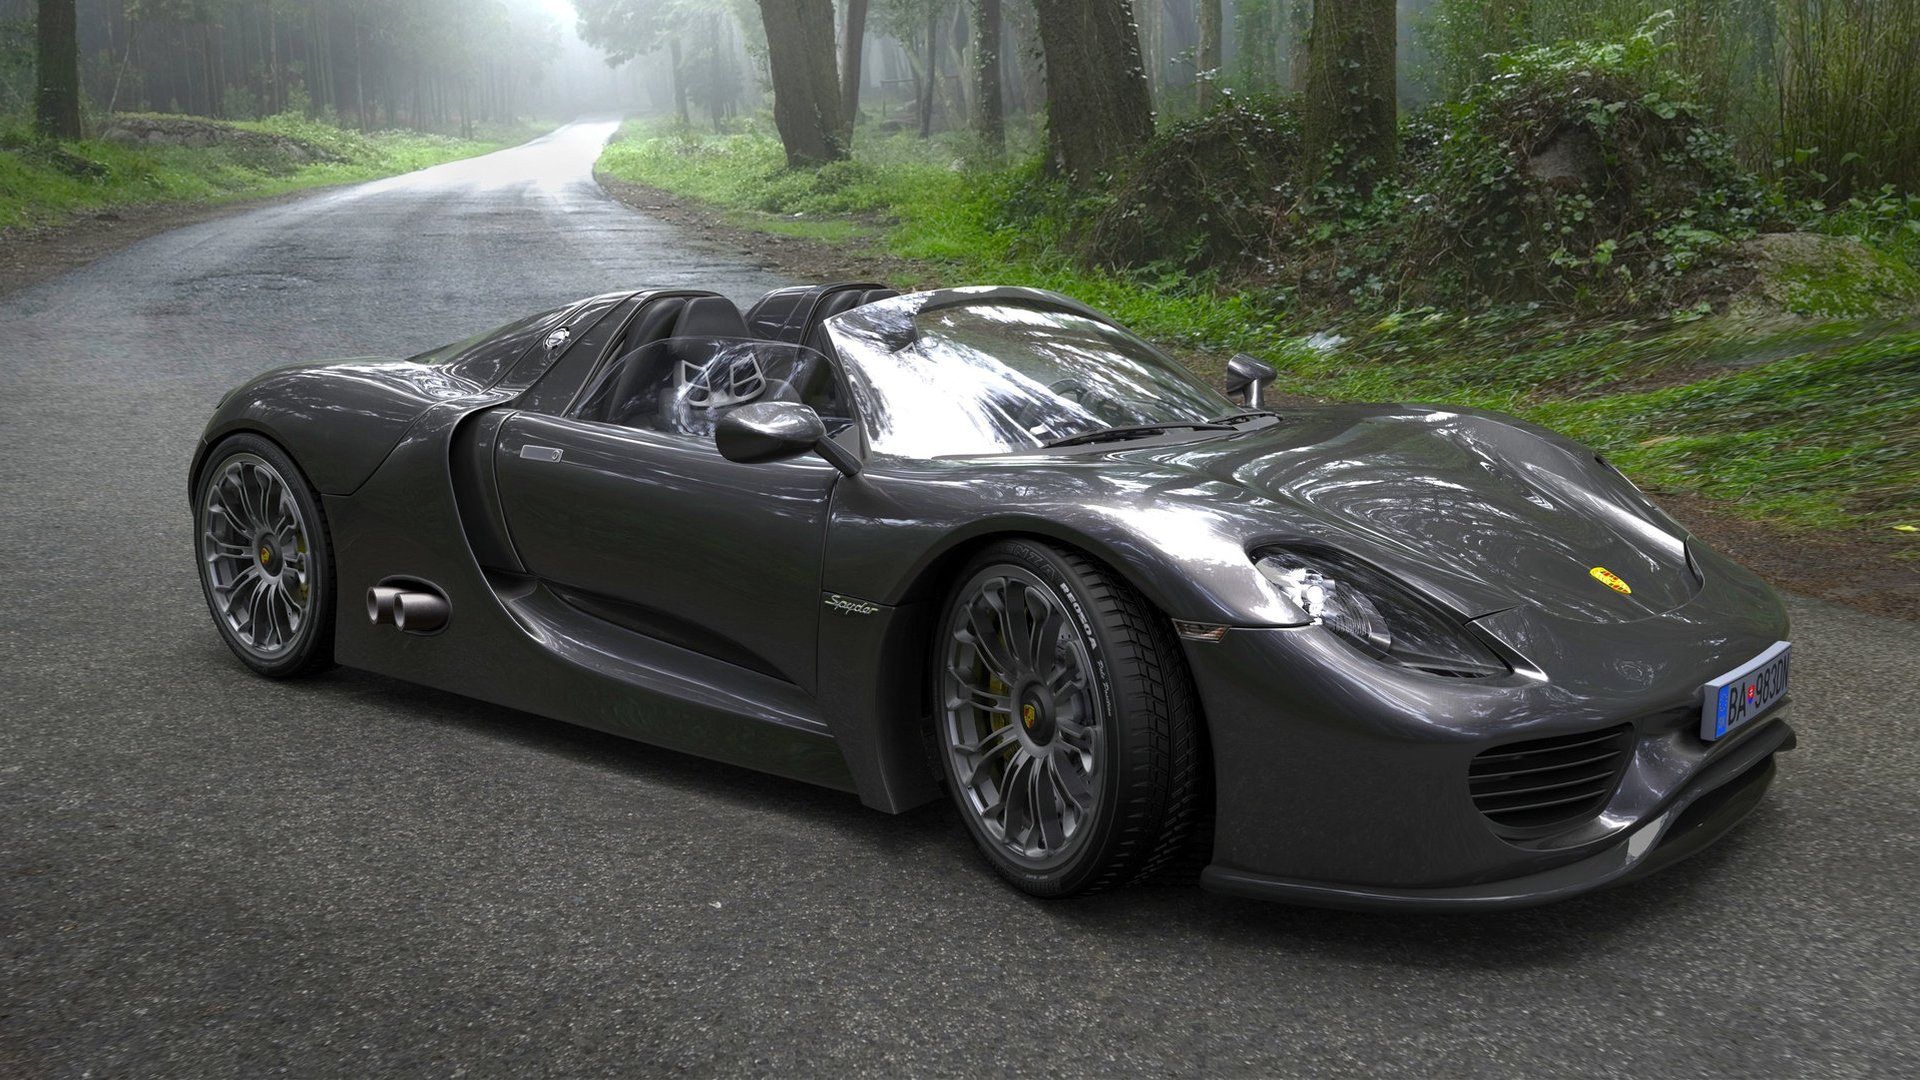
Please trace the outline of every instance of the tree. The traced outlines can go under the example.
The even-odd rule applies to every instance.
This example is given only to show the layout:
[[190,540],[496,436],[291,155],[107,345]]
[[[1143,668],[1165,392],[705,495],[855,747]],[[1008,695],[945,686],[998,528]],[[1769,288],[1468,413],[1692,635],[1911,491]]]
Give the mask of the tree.
[[1397,159],[1396,0],[1315,0],[1309,40],[1303,114],[1303,153],[1318,178],[1332,178],[1366,191],[1393,172]]
[[75,0],[38,0],[36,38],[36,87],[35,100],[36,130],[45,137],[61,139],[78,139],[82,136],[80,109],[78,32]]
[[773,86],[775,121],[790,168],[808,167],[848,158],[850,139],[849,118],[844,115],[834,49],[834,23],[831,0],[758,0],[768,44],[768,60]]
[[919,115],[919,135],[922,139],[929,138],[931,134],[935,95],[939,81],[938,29],[940,14],[937,4],[929,8],[926,23],[926,50],[918,109]]
[[985,144],[989,154],[997,158],[1004,150],[1005,138],[1004,109],[1001,90],[1002,78],[1001,46],[1002,38],[1002,0],[975,0],[973,7],[975,44],[974,59],[976,90],[975,129]]
[[1203,110],[1211,104],[1219,77],[1223,54],[1223,23],[1222,0],[1198,0],[1197,7],[1198,40],[1196,52],[1196,85],[1198,106]]
[[[765,33],[768,63],[773,83],[775,120],[790,167],[804,167],[847,158],[852,117],[844,111],[835,55],[832,0],[757,0]],[[711,57],[718,36],[712,33],[717,5],[711,0],[575,0],[582,39],[606,51],[615,65],[666,46],[672,54],[676,105],[685,119],[688,90],[684,68],[698,65],[698,54],[704,50]],[[682,58],[680,42],[698,26],[708,27],[704,45],[695,38],[695,57]],[[710,63],[703,70],[710,76],[717,74]],[[719,101],[719,95],[709,94],[710,103]]]
[[616,67],[637,57],[656,51],[664,44],[669,51],[672,84],[678,118],[683,123],[689,123],[688,96],[682,52],[682,38],[689,16],[687,5],[676,0],[572,0],[579,20],[577,29],[580,39],[606,52],[608,65]]
[[899,44],[912,71],[915,82],[915,113],[922,138],[930,136],[939,78],[938,28],[942,18],[955,10],[951,0],[881,0],[872,7],[877,32]]
[[848,0],[844,36],[841,70],[842,108],[848,131],[857,123],[860,97],[862,56],[869,0]]
[[1143,67],[1131,0],[1034,0],[1047,78],[1049,167],[1056,175],[1094,177],[1145,144],[1154,132],[1151,99]]

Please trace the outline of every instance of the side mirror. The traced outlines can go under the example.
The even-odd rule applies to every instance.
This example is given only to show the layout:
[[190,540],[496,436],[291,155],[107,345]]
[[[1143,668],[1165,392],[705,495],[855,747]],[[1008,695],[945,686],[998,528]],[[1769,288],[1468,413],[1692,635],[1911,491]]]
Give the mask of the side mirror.
[[1238,353],[1228,361],[1226,387],[1228,395],[1243,395],[1243,402],[1250,408],[1260,408],[1263,388],[1277,378],[1277,370],[1270,365],[1246,353]]
[[734,408],[721,417],[715,428],[716,444],[723,457],[735,462],[753,464],[788,459],[810,451],[815,452],[847,476],[857,475],[860,467],[859,460],[829,437],[817,413],[806,405],[790,402],[756,402]]

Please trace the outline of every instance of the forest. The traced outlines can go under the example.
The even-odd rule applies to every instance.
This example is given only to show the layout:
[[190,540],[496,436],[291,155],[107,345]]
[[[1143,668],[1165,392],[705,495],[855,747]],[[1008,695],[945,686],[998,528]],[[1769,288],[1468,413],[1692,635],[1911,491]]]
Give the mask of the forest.
[[1273,360],[1303,395],[1440,398],[1519,411],[1604,446],[1646,482],[1741,503],[1743,513],[1805,527],[1895,530],[1909,536],[1920,513],[1920,335],[1920,5],[1908,0],[312,0],[0,0],[0,186],[0,223],[37,220],[32,191],[85,202],[132,171],[94,138],[129,114],[188,114],[301,140],[392,137],[395,130],[508,139],[592,110],[633,116],[600,163],[604,175],[692,201],[751,231],[830,245],[869,275],[909,282],[992,280],[1054,286],[1105,306],[1207,366],[1241,348]]
[[0,14],[0,108],[23,109],[31,95],[35,24],[47,9],[72,9],[80,95],[88,111],[104,116],[118,111],[180,114],[252,121],[292,109],[362,130],[386,127],[471,131],[473,124],[542,108],[541,86],[560,50],[563,25],[553,8],[515,0],[68,0],[63,4],[7,0]]

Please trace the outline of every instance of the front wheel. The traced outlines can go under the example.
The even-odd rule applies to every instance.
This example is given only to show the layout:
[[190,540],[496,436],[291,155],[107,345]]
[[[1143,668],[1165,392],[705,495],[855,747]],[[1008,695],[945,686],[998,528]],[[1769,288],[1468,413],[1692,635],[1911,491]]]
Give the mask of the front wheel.
[[950,793],[976,842],[997,871],[1018,887],[1037,896],[1064,896],[1122,885],[1150,875],[1183,850],[1197,814],[1202,775],[1198,711],[1189,675],[1166,621],[1121,579],[1078,553],[1033,541],[1011,539],[982,551],[963,572],[944,610],[934,666],[936,745]]
[[332,666],[334,588],[330,539],[318,500],[291,459],[271,441],[245,433],[225,439],[210,453],[196,489],[197,554],[203,592],[216,627],[232,651],[256,673],[284,678]]

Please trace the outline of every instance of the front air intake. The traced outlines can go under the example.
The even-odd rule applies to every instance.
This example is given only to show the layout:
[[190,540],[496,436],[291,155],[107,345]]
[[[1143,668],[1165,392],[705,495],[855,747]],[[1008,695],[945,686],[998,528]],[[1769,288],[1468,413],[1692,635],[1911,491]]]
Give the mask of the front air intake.
[[1633,745],[1634,729],[1629,723],[1608,729],[1508,744],[1481,752],[1470,765],[1469,786],[1475,806],[1504,836],[1514,837],[1542,836],[1590,817],[1606,805],[1620,779]]

